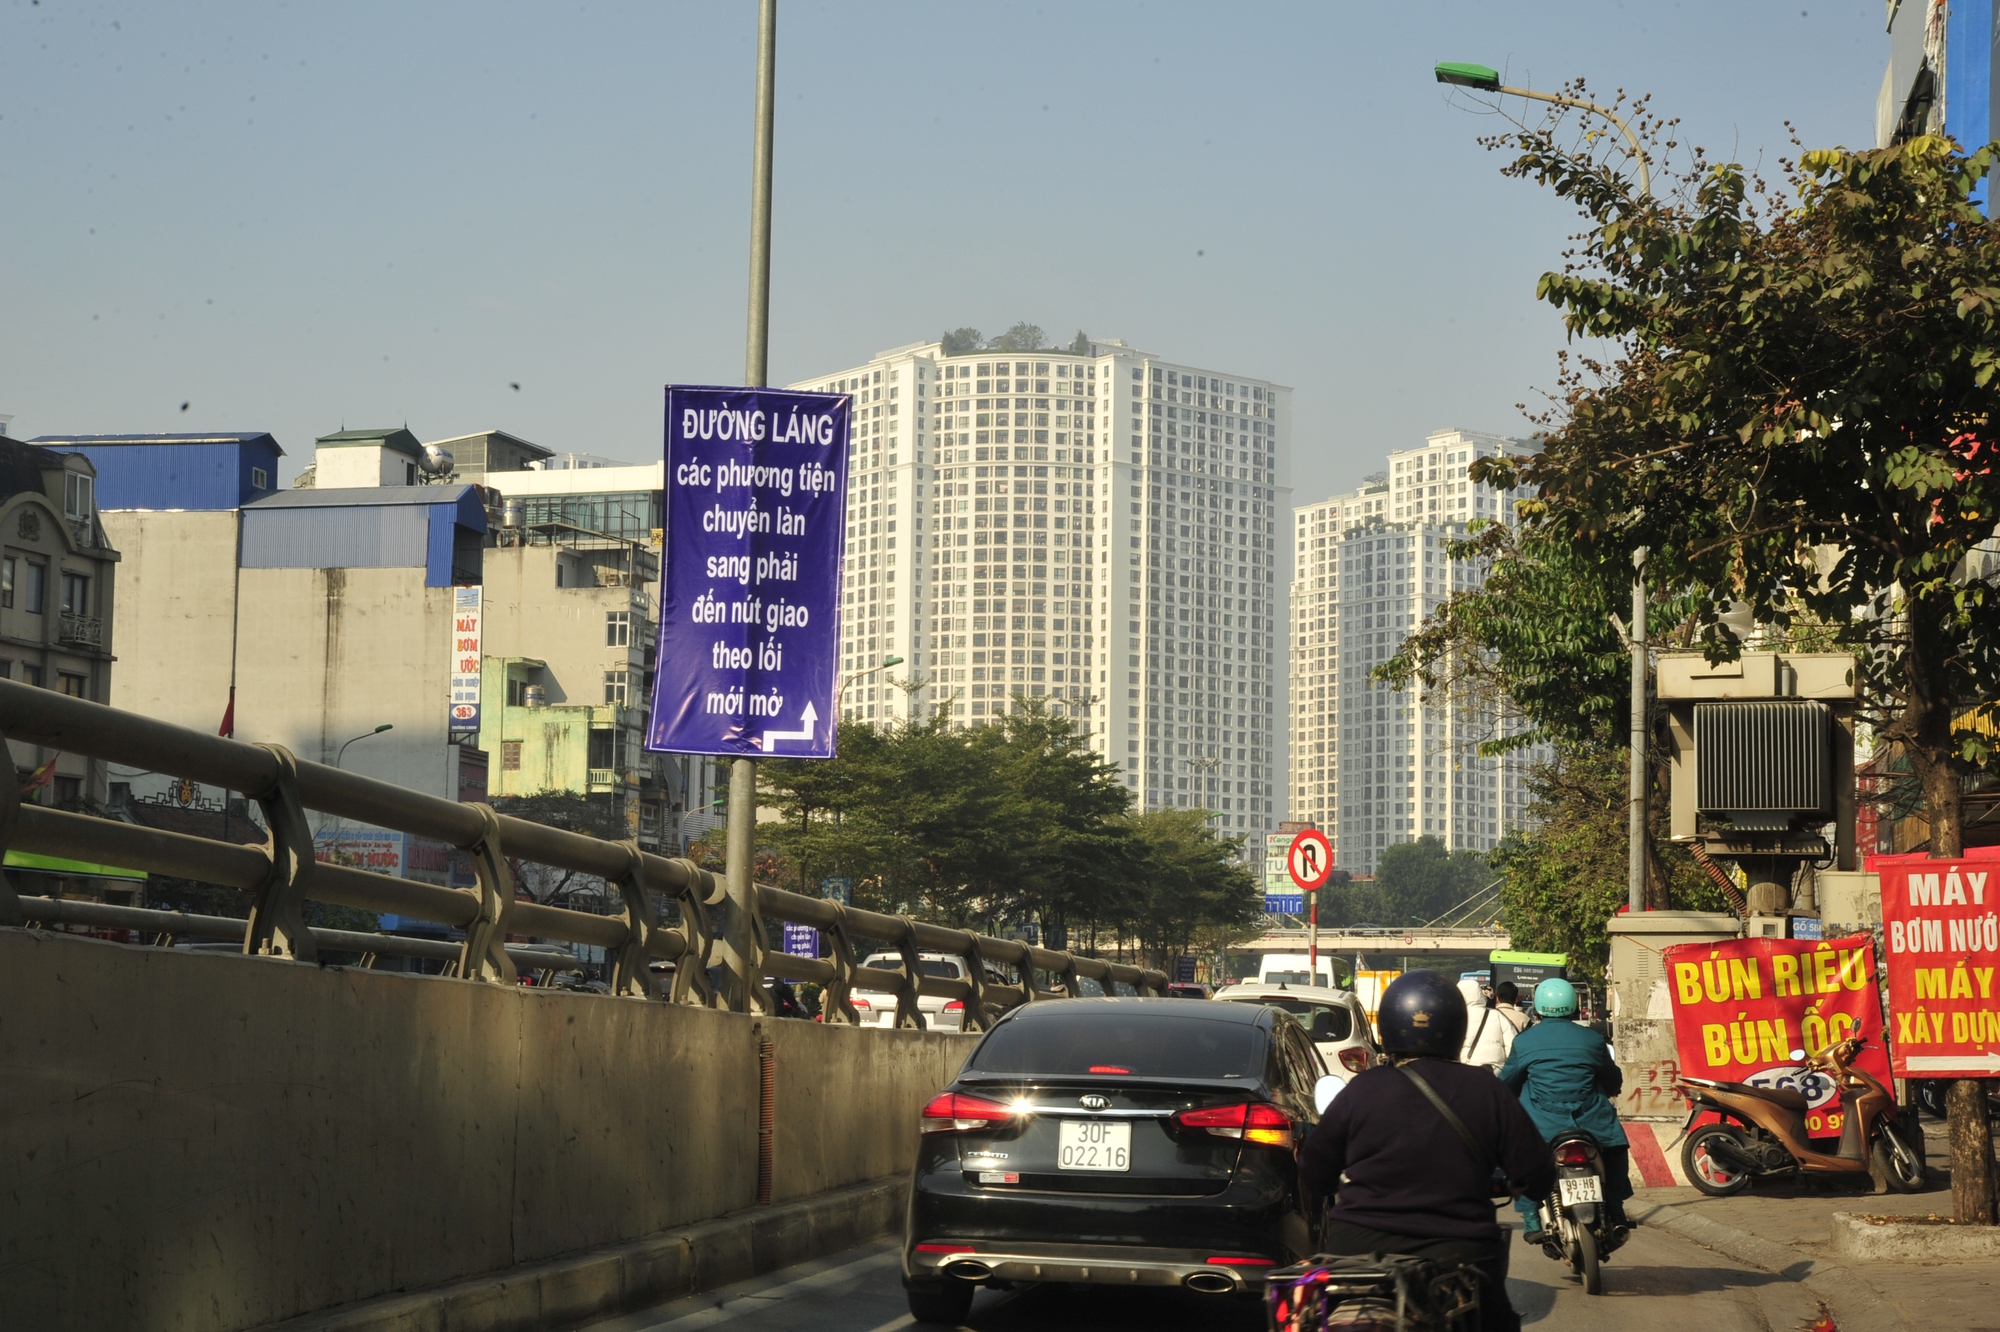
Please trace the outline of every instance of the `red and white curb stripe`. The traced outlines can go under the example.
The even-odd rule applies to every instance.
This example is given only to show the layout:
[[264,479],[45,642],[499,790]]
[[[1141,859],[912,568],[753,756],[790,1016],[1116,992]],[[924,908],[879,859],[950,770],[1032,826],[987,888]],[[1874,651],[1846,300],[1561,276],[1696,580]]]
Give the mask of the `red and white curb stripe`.
[[[1639,1177],[1634,1183],[1644,1187],[1688,1186],[1689,1182],[1682,1166],[1679,1144],[1674,1142],[1680,1131],[1680,1121],[1624,1121],[1623,1126],[1629,1142],[1632,1167]],[[1667,1150],[1669,1144],[1674,1144],[1672,1151]]]

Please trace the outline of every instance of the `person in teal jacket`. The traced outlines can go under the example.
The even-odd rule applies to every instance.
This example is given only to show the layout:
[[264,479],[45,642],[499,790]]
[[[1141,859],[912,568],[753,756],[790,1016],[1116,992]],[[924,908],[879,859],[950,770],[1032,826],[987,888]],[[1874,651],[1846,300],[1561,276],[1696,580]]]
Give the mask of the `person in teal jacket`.
[[[1623,1203],[1633,1195],[1629,1177],[1629,1144],[1610,1099],[1622,1089],[1622,1078],[1604,1036],[1572,1021],[1578,1008],[1575,989],[1568,981],[1554,978],[1541,982],[1534,992],[1534,1009],[1540,1020],[1517,1036],[1499,1078],[1515,1092],[1544,1138],[1552,1141],[1562,1131],[1579,1128],[1592,1134],[1600,1145],[1606,1177],[1606,1219],[1614,1226],[1628,1226]],[[1524,1239],[1533,1245],[1541,1242],[1536,1200],[1521,1198],[1516,1203],[1525,1225]]]

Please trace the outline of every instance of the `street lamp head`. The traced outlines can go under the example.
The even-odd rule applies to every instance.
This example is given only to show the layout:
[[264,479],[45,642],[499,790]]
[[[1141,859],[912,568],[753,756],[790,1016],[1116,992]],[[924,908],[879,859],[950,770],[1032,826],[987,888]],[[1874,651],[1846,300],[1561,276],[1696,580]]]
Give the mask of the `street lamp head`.
[[374,727],[372,733],[379,734],[393,729],[393,724],[389,723],[383,723]]
[[903,663],[905,659],[899,656],[891,655],[884,658],[881,664],[885,668],[892,667]]
[[1442,62],[1435,66],[1435,79],[1441,83],[1487,91],[1498,91],[1500,84],[1498,70],[1478,64],[1455,62]]

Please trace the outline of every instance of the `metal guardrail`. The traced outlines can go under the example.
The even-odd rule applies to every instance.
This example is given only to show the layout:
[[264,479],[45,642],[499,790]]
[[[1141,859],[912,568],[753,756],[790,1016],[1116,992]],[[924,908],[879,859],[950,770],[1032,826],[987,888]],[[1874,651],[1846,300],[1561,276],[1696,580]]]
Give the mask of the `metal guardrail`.
[[[87,859],[235,887],[252,896],[248,922],[19,896],[0,874],[0,924],[71,923],[241,939],[244,953],[316,962],[322,949],[446,959],[448,975],[494,983],[516,983],[520,966],[543,971],[547,952],[506,943],[509,934],[603,947],[610,961],[613,994],[722,1007],[706,975],[718,945],[702,908],[725,902],[723,878],[687,861],[505,815],[484,804],[454,802],[293,756],[287,749],[210,735],[16,682],[0,680],[0,738],[82,754],[244,793],[260,805],[270,837],[264,845],[235,844],[20,803],[13,783],[0,783],[0,848]],[[1081,995],[1085,978],[1109,992],[1163,993],[1165,973],[1060,952],[757,885],[748,973],[821,984],[825,1022],[858,1024],[850,993],[856,989],[897,995],[896,1026],[922,1028],[919,995],[960,1000],[967,1030],[985,1029],[998,1014],[1025,1001]],[[317,861],[307,810],[435,839],[468,853],[478,885],[470,890],[431,885]],[[515,899],[509,857],[597,876],[620,890],[623,913],[604,917]],[[310,928],[302,911],[309,900],[413,917],[465,931],[464,944]],[[830,946],[827,958],[799,958],[767,948],[764,919],[815,926]],[[967,981],[923,975],[921,953],[946,953],[965,959]],[[878,940],[903,958],[899,970],[863,967],[852,942]],[[654,890],[679,901],[683,926],[663,926],[654,908]],[[671,994],[657,995],[653,960],[676,962]],[[767,1002],[761,987],[753,987],[752,1006]]]

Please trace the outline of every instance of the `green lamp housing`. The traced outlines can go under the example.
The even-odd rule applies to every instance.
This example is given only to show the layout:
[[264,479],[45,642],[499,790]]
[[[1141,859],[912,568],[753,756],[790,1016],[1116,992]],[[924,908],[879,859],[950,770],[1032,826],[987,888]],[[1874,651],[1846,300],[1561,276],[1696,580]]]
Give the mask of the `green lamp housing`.
[[1436,80],[1441,83],[1478,89],[1485,91],[1498,91],[1501,82],[1498,70],[1478,64],[1454,62],[1443,62],[1434,67]]

